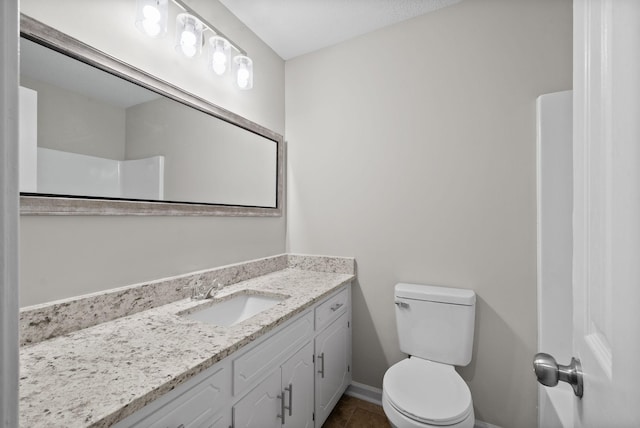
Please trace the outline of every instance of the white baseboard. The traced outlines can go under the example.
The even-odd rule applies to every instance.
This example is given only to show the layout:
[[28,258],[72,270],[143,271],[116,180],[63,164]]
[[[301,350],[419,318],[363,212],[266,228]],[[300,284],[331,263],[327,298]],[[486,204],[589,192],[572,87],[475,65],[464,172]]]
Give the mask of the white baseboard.
[[[350,385],[345,392],[345,394],[350,396],[370,402],[382,406],[382,390],[378,388],[373,387],[360,383],[352,381]],[[499,426],[478,420],[476,420],[474,424],[474,428],[500,428]]]
[[478,420],[476,420],[474,424],[474,428],[500,428],[499,426],[495,425],[485,422]]
[[375,404],[381,406],[382,404],[382,390],[378,388],[373,387],[360,383],[352,381],[350,385],[345,392],[345,394],[350,396],[364,400]]

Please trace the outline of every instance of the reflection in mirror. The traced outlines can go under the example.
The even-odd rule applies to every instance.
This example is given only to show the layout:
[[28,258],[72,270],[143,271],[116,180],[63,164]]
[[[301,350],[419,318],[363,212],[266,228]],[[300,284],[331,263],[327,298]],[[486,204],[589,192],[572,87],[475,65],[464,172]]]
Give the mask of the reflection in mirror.
[[[57,214],[89,213],[98,214],[223,214],[227,207],[231,215],[281,215],[282,140],[280,136],[208,103],[147,75],[145,81],[115,76],[129,70],[122,62],[116,71],[101,63],[93,63],[100,53],[82,45],[91,55],[90,65],[60,52],[67,50],[80,57],[75,45],[80,43],[62,34],[49,46],[38,34],[51,35],[55,30],[37,31],[44,25],[22,16],[20,103],[21,107],[20,172],[23,211],[32,214],[52,213]],[[100,208],[88,211],[81,209],[83,204]],[[47,209],[48,201],[58,205],[57,209]],[[68,200],[71,208],[58,209]]]

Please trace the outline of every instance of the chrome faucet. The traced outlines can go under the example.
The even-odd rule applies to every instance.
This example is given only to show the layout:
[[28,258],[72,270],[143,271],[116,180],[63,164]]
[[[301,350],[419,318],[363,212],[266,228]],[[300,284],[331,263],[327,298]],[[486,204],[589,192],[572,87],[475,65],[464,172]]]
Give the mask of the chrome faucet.
[[191,300],[199,300],[209,298],[210,296],[211,289],[205,291],[202,285],[193,284],[191,288]]
[[208,288],[205,288],[205,285],[196,283],[192,284],[191,289],[191,300],[200,300],[212,298],[222,287],[223,289],[223,284],[214,279],[213,282],[214,285]]

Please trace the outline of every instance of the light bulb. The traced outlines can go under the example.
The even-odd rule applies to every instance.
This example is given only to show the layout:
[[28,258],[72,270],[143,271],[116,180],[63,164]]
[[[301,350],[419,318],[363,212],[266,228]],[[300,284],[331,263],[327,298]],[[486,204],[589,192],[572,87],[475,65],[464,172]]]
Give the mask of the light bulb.
[[181,35],[181,43],[183,46],[186,45],[195,45],[196,43],[196,36],[193,30],[193,26],[187,25]]
[[225,74],[229,67],[231,45],[225,38],[216,35],[208,39],[209,49],[209,62],[211,67],[215,74],[221,76]]
[[227,60],[227,57],[223,52],[217,51],[213,53],[213,60],[214,64],[226,64]]
[[[249,76],[249,71],[245,68],[244,67],[238,70],[237,79],[240,86],[245,87],[248,82]],[[242,84],[239,82],[243,82]]]
[[184,54],[188,57],[192,57],[197,53],[196,42],[197,38],[194,29],[193,25],[187,24],[181,35],[181,47]]
[[236,79],[236,83],[240,89],[247,90],[253,88],[253,64],[252,60],[248,57],[243,55],[239,55],[234,58]]
[[157,37],[166,32],[168,0],[137,0],[136,25],[140,31],[151,37]]
[[193,44],[184,44],[180,47],[185,56],[189,57],[193,57],[197,53],[197,49],[195,45]]
[[201,46],[203,26],[195,17],[187,14],[179,14],[177,17],[176,44],[176,50],[183,53],[186,56],[190,58],[199,53]]
[[244,89],[248,87],[249,81],[249,74],[247,70],[239,70],[237,76],[237,85],[242,89]]
[[227,68],[227,56],[223,52],[217,51],[213,53],[212,64],[213,71],[217,74],[220,75],[224,74]]
[[159,23],[154,21],[150,21],[145,19],[142,23],[142,26],[144,30],[150,37],[154,37],[158,35],[161,31],[161,27]]
[[239,78],[237,82],[238,86],[242,89],[243,89],[247,88],[248,84],[248,79],[242,80]]
[[145,19],[146,20],[153,22],[159,22],[161,18],[161,13],[158,8],[152,5],[147,4],[143,7],[143,11],[142,12]]
[[218,63],[215,62],[212,64],[212,68],[214,72],[218,75],[222,75],[226,72],[227,66],[226,68],[226,63]]

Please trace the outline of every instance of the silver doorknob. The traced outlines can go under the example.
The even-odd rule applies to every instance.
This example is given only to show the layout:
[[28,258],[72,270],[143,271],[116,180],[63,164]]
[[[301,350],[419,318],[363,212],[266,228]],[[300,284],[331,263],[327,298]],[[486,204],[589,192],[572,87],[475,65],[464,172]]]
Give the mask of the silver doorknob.
[[548,354],[544,353],[539,353],[534,356],[533,365],[535,374],[539,383],[546,386],[553,387],[557,385],[559,381],[567,382],[571,385],[576,396],[583,397],[583,375],[581,367],[580,360],[572,357],[570,365],[566,366],[557,364],[555,358]]

